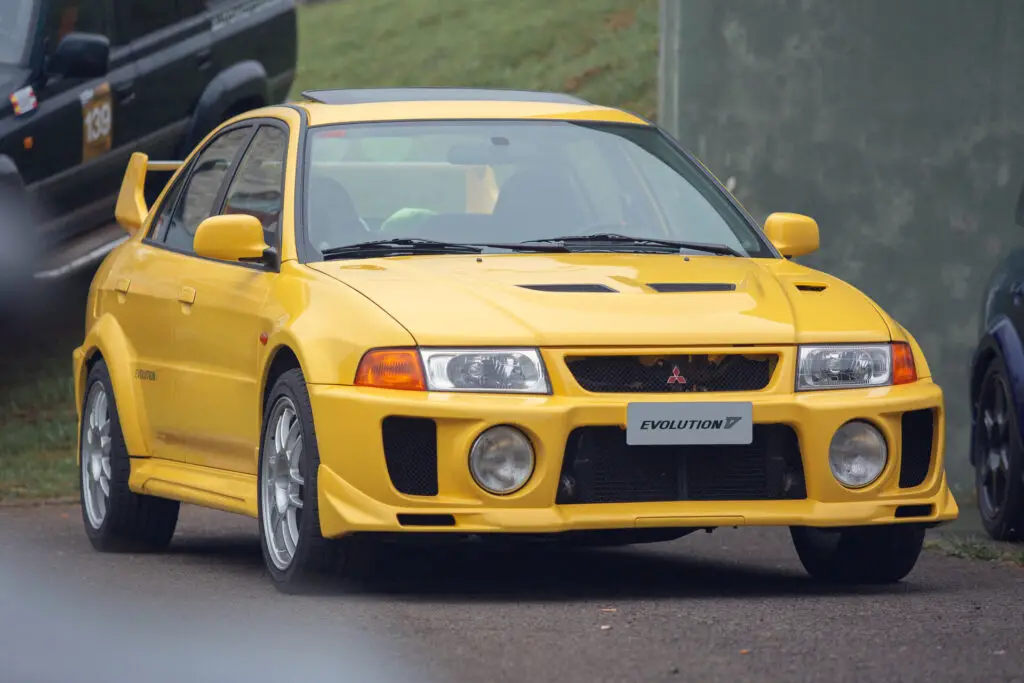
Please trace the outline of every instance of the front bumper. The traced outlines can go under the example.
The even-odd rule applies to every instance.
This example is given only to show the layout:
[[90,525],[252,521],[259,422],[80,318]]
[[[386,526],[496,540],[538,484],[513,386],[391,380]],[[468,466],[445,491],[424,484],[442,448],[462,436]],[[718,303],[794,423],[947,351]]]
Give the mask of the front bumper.
[[[309,386],[321,463],[319,474],[319,506],[322,532],[330,538],[363,531],[484,533],[488,532],[549,533],[583,530],[761,525],[835,527],[900,523],[942,523],[958,518],[958,507],[948,487],[944,470],[945,421],[942,390],[928,378],[912,384],[894,387],[800,393],[735,392],[722,400],[753,401],[754,424],[779,424],[791,426],[798,440],[807,497],[799,499],[736,500],[555,504],[568,436],[578,427],[625,425],[628,402],[708,400],[709,394],[504,396],[408,392],[313,384]],[[525,487],[510,496],[494,496],[478,488],[468,470],[468,453],[475,438],[485,429],[501,423],[520,427],[534,442],[537,469]],[[382,438],[382,421],[389,416],[429,418],[437,425],[436,495],[406,495],[395,489],[387,467]],[[889,460],[879,480],[860,490],[845,489],[833,479],[826,456],[834,430],[850,419],[867,419],[883,431],[889,444]],[[904,412],[930,409],[934,415],[929,464],[921,483],[900,487]]]

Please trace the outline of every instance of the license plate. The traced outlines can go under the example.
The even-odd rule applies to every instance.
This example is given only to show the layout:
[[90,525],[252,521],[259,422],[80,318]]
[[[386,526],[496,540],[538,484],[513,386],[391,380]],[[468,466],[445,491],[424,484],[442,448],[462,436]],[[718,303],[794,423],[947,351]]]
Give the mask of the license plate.
[[711,445],[750,444],[752,440],[752,402],[679,402],[675,403],[630,403],[627,408],[627,444],[632,445]]

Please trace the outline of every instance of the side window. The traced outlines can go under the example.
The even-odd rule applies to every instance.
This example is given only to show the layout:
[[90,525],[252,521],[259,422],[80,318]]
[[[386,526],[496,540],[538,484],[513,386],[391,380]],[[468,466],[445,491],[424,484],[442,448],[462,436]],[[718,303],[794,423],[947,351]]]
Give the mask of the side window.
[[268,244],[275,244],[283,203],[283,186],[288,137],[285,130],[272,126],[263,126],[258,131],[243,158],[228,190],[226,202],[222,214],[239,213],[251,215],[261,220]]
[[179,21],[182,17],[179,7],[181,0],[129,0],[121,10],[123,12],[124,30],[129,40],[137,39],[167,27]]
[[158,213],[151,225],[148,238],[155,241],[163,241],[165,237],[176,202],[185,184],[185,180],[188,176],[189,169],[187,167],[179,176],[176,182],[171,188],[167,194],[161,206],[157,209]]
[[52,0],[46,18],[47,55],[52,55],[60,42],[68,33],[79,32],[99,34],[109,36],[113,33],[112,16],[107,0]]
[[231,130],[217,137],[203,150],[195,160],[189,177],[174,205],[169,219],[166,224],[162,241],[170,247],[186,251],[192,251],[195,232],[199,224],[214,212],[214,205],[226,175],[242,146],[249,138],[251,126]]

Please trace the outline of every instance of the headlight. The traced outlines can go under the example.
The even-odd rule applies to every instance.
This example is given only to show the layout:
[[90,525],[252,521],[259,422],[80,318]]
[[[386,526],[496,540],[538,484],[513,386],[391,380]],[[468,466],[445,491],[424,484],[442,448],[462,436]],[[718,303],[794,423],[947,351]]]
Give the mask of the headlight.
[[449,349],[425,348],[420,350],[426,377],[427,389],[433,391],[498,392],[540,394],[549,394],[550,390],[542,360],[538,349]]
[[865,421],[850,421],[839,428],[832,438],[829,449],[829,465],[835,479],[848,488],[860,488],[874,482],[882,472],[887,461],[887,445],[884,437],[878,429]]
[[482,433],[475,441],[471,449],[469,460],[471,474],[478,485],[485,490],[496,495],[506,495],[514,492],[526,484],[533,472],[535,459],[532,446],[528,438],[518,429],[503,425],[490,428]]
[[796,390],[809,390],[839,388],[858,388],[889,385],[892,381],[892,344],[873,344],[871,345],[847,345],[803,346],[799,347],[799,355]]

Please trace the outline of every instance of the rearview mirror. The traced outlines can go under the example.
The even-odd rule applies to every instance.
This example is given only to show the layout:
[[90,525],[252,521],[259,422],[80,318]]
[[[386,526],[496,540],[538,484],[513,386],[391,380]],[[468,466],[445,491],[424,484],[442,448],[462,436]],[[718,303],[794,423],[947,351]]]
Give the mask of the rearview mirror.
[[110,43],[108,38],[103,35],[73,32],[66,35],[58,45],[47,66],[48,73],[70,78],[92,79],[101,77],[107,74],[109,66]]
[[767,219],[764,226],[764,234],[783,256],[790,258],[814,252],[819,248],[819,229],[815,220],[807,216],[791,213],[773,213]]
[[229,214],[210,217],[201,222],[196,231],[193,244],[195,253],[199,256],[226,261],[253,262],[264,262],[265,253],[269,248],[264,239],[264,233],[262,225],[258,219],[248,214]]

